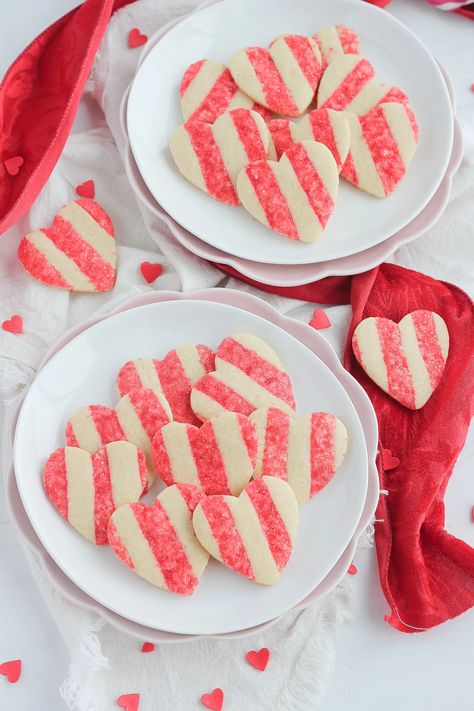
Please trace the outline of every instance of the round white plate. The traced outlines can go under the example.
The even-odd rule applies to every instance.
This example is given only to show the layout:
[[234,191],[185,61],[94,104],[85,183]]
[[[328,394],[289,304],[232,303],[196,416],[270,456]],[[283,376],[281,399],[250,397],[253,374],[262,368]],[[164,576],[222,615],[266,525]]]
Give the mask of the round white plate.
[[[193,14],[172,28],[150,52],[139,69],[132,85],[127,110],[127,124],[132,150],[139,169],[148,187],[157,201],[175,220],[201,240],[232,255],[249,260],[271,264],[306,264],[341,258],[374,246],[401,229],[419,213],[432,197],[446,172],[453,142],[453,112],[447,88],[437,64],[426,48],[407,28],[385,11],[358,0],[259,0],[225,0]],[[311,245],[299,243],[273,232],[255,220],[241,207],[230,207],[214,200],[187,182],[176,169],[168,148],[169,136],[182,121],[179,104],[179,84],[186,67],[202,57],[213,57],[225,63],[236,48],[254,44],[266,45],[276,36],[283,33],[311,34],[319,27],[334,23],[346,23],[360,34],[362,54],[372,62],[381,81],[394,84],[404,90],[409,96],[420,126],[420,141],[407,175],[391,196],[382,200],[369,196],[342,181],[335,211],[320,239]]]
[[[345,549],[357,526],[365,502],[368,476],[367,452],[362,427],[349,397],[333,373],[304,345],[274,324],[246,311],[222,304],[191,300],[149,304],[115,315],[89,328],[70,342],[47,362],[33,383],[24,401],[17,424],[14,446],[14,468],[23,505],[42,544],[69,578],[95,600],[123,617],[152,628],[183,634],[221,634],[255,626],[277,617],[301,601],[321,582]],[[42,488],[41,475],[44,461],[55,448],[64,445],[64,429],[68,417],[80,406],[97,403],[113,406],[117,399],[114,382],[116,373],[125,360],[142,356],[162,356],[173,347],[187,341],[201,342],[214,347],[228,334],[242,330],[253,332],[268,341],[280,355],[291,376],[300,414],[312,410],[329,409],[346,424],[350,437],[347,457],[328,487],[302,508],[299,535],[290,561],[277,584],[268,588],[252,583],[214,562],[209,565],[197,590],[188,598],[157,589],[128,570],[108,548],[93,546],[64,521],[48,500]]]

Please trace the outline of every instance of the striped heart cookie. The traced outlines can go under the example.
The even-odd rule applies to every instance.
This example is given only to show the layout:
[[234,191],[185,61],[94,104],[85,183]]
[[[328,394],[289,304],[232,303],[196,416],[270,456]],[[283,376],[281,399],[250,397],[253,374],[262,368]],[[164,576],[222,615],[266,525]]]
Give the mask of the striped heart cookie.
[[339,56],[345,54],[359,54],[360,50],[360,43],[357,34],[350,28],[340,25],[332,25],[319,29],[313,37],[319,48],[322,58],[323,70],[335,59]]
[[122,396],[136,387],[149,388],[164,395],[169,404],[175,421],[199,425],[199,420],[194,414],[190,405],[190,395],[192,387],[197,380],[214,369],[214,352],[205,345],[185,344],[171,351],[161,360],[146,358],[142,358],[127,362],[119,371],[116,382],[119,393]]
[[269,136],[264,120],[257,112],[247,109],[235,109],[220,116],[214,124],[196,121],[190,122],[176,129],[170,138],[170,150],[177,168],[188,181],[214,198],[231,205],[238,205],[239,201],[235,187],[237,177],[241,169],[251,161],[265,159],[267,155]]
[[413,157],[418,140],[418,127],[414,114],[408,106],[393,102],[379,105],[364,116],[357,116],[353,114],[347,114],[350,130],[350,145],[348,157],[341,172],[341,176],[362,190],[380,198],[390,195],[404,176]]
[[261,105],[278,114],[295,117],[300,115],[305,111],[312,101],[321,76],[322,68],[321,54],[315,41],[310,37],[299,35],[283,35],[274,40],[268,49],[260,47],[248,47],[239,50],[232,55],[229,66],[233,78],[240,89]]
[[334,209],[339,185],[339,177],[337,165],[329,149],[321,143],[314,141],[303,141],[292,145],[283,155],[278,162],[264,160],[251,163],[244,168],[238,176],[237,187],[239,197],[243,205],[250,214],[271,229],[292,239],[307,242],[314,242],[323,231]]
[[378,317],[367,318],[360,322],[353,334],[352,345],[355,356],[367,375],[383,390],[393,398],[408,408],[415,410],[424,406],[436,388],[443,373],[449,350],[449,335],[446,324],[438,314],[427,310],[418,310],[406,315],[398,324],[386,318]]
[[74,447],[58,448],[48,459],[43,470],[43,482],[47,496],[65,519],[82,535],[98,545],[107,544],[107,527],[111,514],[120,506],[138,500],[142,494],[146,483],[146,463],[145,456],[135,445],[121,441],[108,444],[91,456],[87,451]]
[[217,349],[215,362],[216,370],[206,375],[195,384],[191,393],[191,408],[202,421],[226,411],[238,412],[247,416],[260,407],[273,405],[284,410],[295,411],[295,402],[290,380],[277,354],[267,343],[253,334],[245,333],[236,333],[224,339]]
[[113,226],[109,216],[101,206],[89,199],[80,199],[63,206],[54,218],[52,226],[33,231],[21,240],[18,250],[18,256],[24,268],[36,279],[49,286],[80,292],[103,292],[111,290],[115,284],[116,272],[116,247]]
[[379,82],[375,75],[375,71],[369,61],[357,55],[347,54],[338,57],[331,62],[323,74],[318,88],[317,101],[318,108],[328,108],[340,111],[348,111],[359,115],[363,115],[380,103],[393,102],[408,104],[408,98],[400,89]]
[[275,119],[268,122],[267,126],[274,144],[277,159],[295,143],[307,140],[313,140],[322,143],[329,148],[335,160],[339,173],[347,157],[350,137],[348,122],[345,113],[327,109],[318,109],[308,113],[297,122],[293,122],[287,119]]
[[216,495],[205,498],[197,507],[193,515],[193,524],[196,535],[203,547],[215,558],[236,572],[256,582],[266,585],[275,584],[289,560],[297,533],[299,516],[298,504],[291,488],[288,483],[277,478],[264,476],[250,483],[238,497]]
[[254,102],[251,98],[238,89],[228,68],[224,65],[212,59],[204,59],[191,64],[184,74],[179,89],[182,113],[185,122],[197,120],[212,123],[224,112],[239,108],[252,109],[264,116],[270,115],[268,111]]
[[347,431],[343,423],[330,413],[322,412],[314,412],[298,419],[279,409],[270,407],[257,410],[249,417],[257,428],[258,444],[258,459],[255,467],[254,478],[265,475],[278,477],[289,482],[300,506],[320,491],[332,478],[344,459],[347,448]]
[[194,486],[179,484],[165,489],[152,504],[134,503],[121,507],[111,517],[108,528],[108,538],[111,548],[124,564],[153,585],[166,590],[188,596],[195,590],[206,567],[209,557],[207,552],[200,545],[194,533],[192,522],[192,514],[198,504],[204,497],[203,493]]
[[248,483],[252,476],[257,456],[257,439],[255,427],[251,421],[242,414],[227,412],[207,420],[200,429],[191,425],[174,422],[167,424],[158,431],[153,439],[152,445],[153,463],[158,476],[168,485],[184,483],[195,485],[207,494],[227,494],[238,495]]

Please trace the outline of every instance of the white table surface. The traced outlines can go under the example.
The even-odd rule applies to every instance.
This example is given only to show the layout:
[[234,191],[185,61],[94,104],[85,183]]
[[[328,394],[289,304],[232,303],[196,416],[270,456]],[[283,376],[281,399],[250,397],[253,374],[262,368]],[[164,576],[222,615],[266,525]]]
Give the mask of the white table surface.
[[[460,711],[472,711],[474,707],[474,673],[473,669],[474,609],[454,620],[426,633],[407,635],[394,630],[383,621],[388,607],[379,586],[375,552],[369,549],[358,552],[355,561],[359,572],[353,579],[355,600],[353,621],[341,627],[337,636],[336,662],[323,705],[324,711]],[[0,677],[0,711],[64,711],[65,705],[59,695],[58,689],[67,672],[68,661],[61,637],[51,620],[32,578],[15,531],[9,520],[0,488],[0,558],[2,566],[0,589],[0,662],[20,657],[23,661],[23,673],[19,684],[10,685]],[[449,72],[455,83],[459,107],[474,110],[474,93],[469,89],[474,80],[474,24],[460,17],[449,16],[428,6],[421,0],[394,0],[390,10],[420,36]],[[45,27],[77,4],[77,0],[0,0],[0,76],[28,42]],[[446,495],[447,530],[474,546],[474,525],[469,516],[474,501],[474,426],[472,426],[464,449],[458,461]],[[90,106],[82,106],[73,130],[82,130],[94,124],[94,113]],[[169,708],[162,711],[188,711]]]

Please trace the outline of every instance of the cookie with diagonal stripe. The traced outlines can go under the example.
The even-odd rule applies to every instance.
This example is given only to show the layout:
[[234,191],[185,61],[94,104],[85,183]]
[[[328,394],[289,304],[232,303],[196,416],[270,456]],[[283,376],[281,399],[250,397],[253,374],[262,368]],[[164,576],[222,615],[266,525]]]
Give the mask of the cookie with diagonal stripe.
[[351,29],[342,25],[331,25],[319,29],[313,37],[317,44],[320,50],[324,70],[326,66],[339,56],[345,54],[359,54],[360,50],[360,42],[357,34]]

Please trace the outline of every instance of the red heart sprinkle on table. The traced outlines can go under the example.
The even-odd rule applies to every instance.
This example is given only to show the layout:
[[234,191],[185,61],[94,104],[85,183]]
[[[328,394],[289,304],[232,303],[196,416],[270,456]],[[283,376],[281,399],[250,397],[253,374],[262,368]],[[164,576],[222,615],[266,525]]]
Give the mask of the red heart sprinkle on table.
[[331,323],[329,319],[324,310],[320,309],[315,309],[312,319],[309,325],[318,330],[324,329],[330,327]]
[[474,523],[474,505],[471,510],[471,519]]
[[357,568],[352,562],[348,569],[348,573],[351,575],[354,575],[358,573]]
[[474,82],[471,86],[471,91],[473,91],[474,93]]
[[399,466],[400,462],[399,458],[393,456],[390,450],[384,448],[382,451],[382,459],[383,469],[386,471],[390,471],[395,469]]
[[134,28],[130,30],[128,37],[128,43],[130,48],[135,48],[143,45],[148,41],[148,36],[144,34],[140,33],[139,28]]
[[138,693],[124,694],[117,698],[117,705],[122,708],[126,711],[138,711],[139,706],[140,696]]
[[23,320],[21,316],[17,315],[12,315],[12,317],[8,320],[3,321],[2,326],[3,330],[15,334],[21,334],[23,331]]
[[211,694],[205,694],[201,697],[201,701],[204,706],[212,711],[221,711],[223,704],[224,698],[224,694],[221,688],[215,688]]
[[0,674],[6,676],[9,683],[15,683],[19,680],[21,673],[22,663],[20,659],[9,661],[0,664]]
[[89,179],[80,184],[76,186],[75,190],[78,195],[85,198],[94,199],[95,195],[95,185],[93,180]]
[[261,648],[258,652],[253,650],[249,651],[246,656],[246,658],[249,664],[260,671],[264,671],[268,663],[270,656],[270,650],[267,648]]
[[19,156],[15,156],[4,161],[3,164],[7,172],[11,176],[16,176],[19,172],[24,162],[23,157]]
[[142,274],[147,283],[151,283],[162,274],[163,268],[161,264],[155,264],[148,262],[143,262],[140,266],[140,270]]
[[155,650],[155,646],[154,644],[149,642],[144,642],[141,648],[141,652],[145,653],[149,653],[154,651]]

